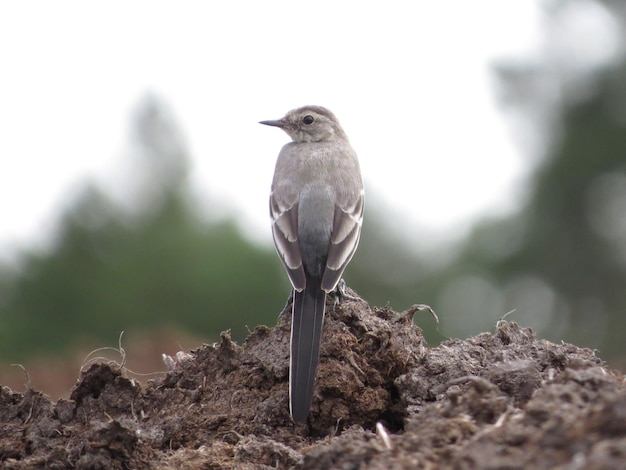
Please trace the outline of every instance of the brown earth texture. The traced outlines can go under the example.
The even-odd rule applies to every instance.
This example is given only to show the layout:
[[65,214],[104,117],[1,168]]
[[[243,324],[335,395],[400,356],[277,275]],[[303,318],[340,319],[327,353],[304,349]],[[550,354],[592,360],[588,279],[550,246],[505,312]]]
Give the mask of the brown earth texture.
[[32,388],[21,394],[4,387],[0,391],[0,465],[6,469],[419,469],[626,469],[626,389],[623,376],[606,368],[594,351],[538,339],[532,331],[502,320],[493,333],[484,333],[467,340],[449,340],[434,348],[427,347],[419,328],[413,322],[415,308],[399,314],[387,308],[372,308],[362,300],[335,301],[329,297],[314,401],[307,424],[294,425],[288,413],[288,355],[290,315],[283,313],[275,327],[258,326],[240,346],[225,332],[215,345],[204,345],[171,363],[172,369],[166,376],[141,385],[127,376],[123,367],[113,363],[93,364],[84,371],[68,398],[55,402]]

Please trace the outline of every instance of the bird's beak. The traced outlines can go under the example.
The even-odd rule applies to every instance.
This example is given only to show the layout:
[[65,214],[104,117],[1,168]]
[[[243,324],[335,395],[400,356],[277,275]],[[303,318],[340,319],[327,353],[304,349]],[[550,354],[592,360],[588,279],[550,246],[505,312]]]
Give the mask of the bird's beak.
[[287,127],[287,122],[281,119],[277,120],[269,120],[261,121],[258,123],[265,125],[283,128]]

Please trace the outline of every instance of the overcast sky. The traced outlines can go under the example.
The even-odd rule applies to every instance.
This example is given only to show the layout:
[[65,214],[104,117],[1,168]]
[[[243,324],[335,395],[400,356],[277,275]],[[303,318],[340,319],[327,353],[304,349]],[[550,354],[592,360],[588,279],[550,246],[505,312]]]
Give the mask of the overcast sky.
[[288,110],[308,103],[326,106],[338,116],[360,158],[367,191],[380,195],[391,209],[406,213],[410,222],[438,234],[457,230],[481,213],[502,211],[517,204],[526,158],[513,143],[511,129],[495,101],[490,64],[496,59],[531,56],[540,44],[541,13],[535,2],[491,0],[444,2],[407,1],[401,2],[297,1],[166,2],[147,0],[127,2],[44,1],[0,2],[0,250],[8,250],[44,239],[53,227],[59,210],[66,206],[86,178],[94,179],[115,192],[115,179],[129,154],[132,114],[147,93],[156,94],[169,105],[186,136],[193,159],[193,185],[200,195],[209,195],[216,208],[235,207],[248,233],[270,241],[267,199],[276,156],[288,138],[282,131],[258,125],[259,120],[280,118]]

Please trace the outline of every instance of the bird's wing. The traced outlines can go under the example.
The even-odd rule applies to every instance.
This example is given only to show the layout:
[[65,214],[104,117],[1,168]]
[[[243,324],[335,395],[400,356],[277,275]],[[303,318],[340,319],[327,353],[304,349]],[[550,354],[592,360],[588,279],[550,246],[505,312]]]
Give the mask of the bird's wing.
[[298,291],[302,291],[306,285],[306,281],[298,239],[298,206],[295,196],[292,201],[288,198],[282,198],[273,191],[270,196],[270,212],[272,223],[272,230],[275,247],[287,271],[290,280],[294,288]]
[[333,228],[331,235],[331,243],[329,249],[326,268],[322,280],[322,289],[327,292],[334,290],[345,268],[352,257],[358,245],[363,217],[364,197],[363,190],[347,198],[343,201],[339,201],[335,208]]

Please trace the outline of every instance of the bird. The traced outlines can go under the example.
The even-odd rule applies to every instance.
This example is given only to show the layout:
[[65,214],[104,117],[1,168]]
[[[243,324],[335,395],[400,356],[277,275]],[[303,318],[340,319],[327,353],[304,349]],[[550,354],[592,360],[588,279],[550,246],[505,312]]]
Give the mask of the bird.
[[279,127],[293,140],[283,146],[277,158],[270,194],[270,210],[272,233],[275,247],[293,287],[289,379],[290,414],[294,422],[306,423],[312,404],[325,310],[326,295],[336,290],[346,267],[354,255],[359,242],[363,218],[364,191],[358,158],[338,120],[332,112],[322,106],[305,106],[289,111],[282,119],[259,121],[265,125]]

